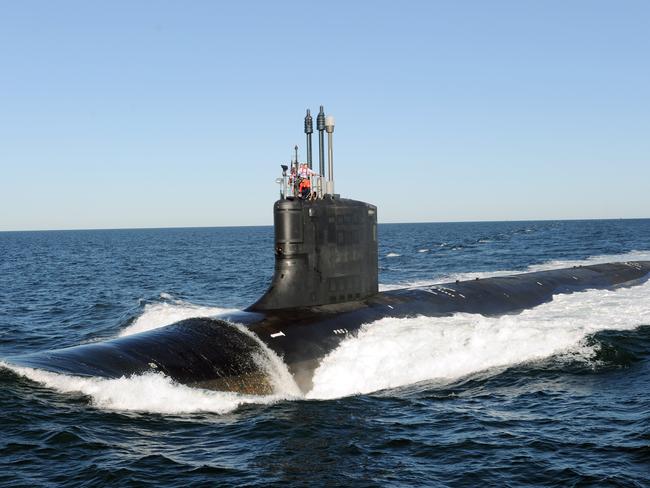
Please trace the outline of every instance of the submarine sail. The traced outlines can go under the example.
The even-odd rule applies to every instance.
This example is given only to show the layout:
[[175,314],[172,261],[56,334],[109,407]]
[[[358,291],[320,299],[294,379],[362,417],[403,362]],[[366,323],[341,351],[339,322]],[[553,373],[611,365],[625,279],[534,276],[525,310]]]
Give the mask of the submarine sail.
[[275,271],[269,290],[248,309],[252,311],[265,311],[332,304],[364,299],[378,293],[377,213],[375,206],[362,202],[330,196],[322,199],[307,201],[296,199],[286,199],[277,201],[274,206],[275,252]]

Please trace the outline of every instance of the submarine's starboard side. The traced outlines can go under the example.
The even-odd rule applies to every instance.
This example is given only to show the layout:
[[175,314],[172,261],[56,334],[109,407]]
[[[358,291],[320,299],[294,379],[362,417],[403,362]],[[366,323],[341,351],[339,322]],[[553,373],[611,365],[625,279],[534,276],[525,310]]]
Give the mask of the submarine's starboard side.
[[7,358],[10,363],[66,374],[115,378],[153,372],[162,373],[180,383],[214,389],[246,392],[268,393],[270,389],[263,363],[259,361],[263,346],[250,334],[244,332],[230,322],[240,323],[282,357],[302,390],[309,391],[313,374],[320,360],[339,345],[343,339],[356,333],[361,326],[384,317],[443,316],[459,312],[496,316],[508,313],[516,313],[552,300],[553,295],[595,289],[611,289],[622,286],[633,286],[646,280],[650,271],[650,261],[592,265],[558,270],[536,272],[380,292],[363,300],[326,305],[273,311],[263,313],[246,311],[209,318],[188,319],[162,328],[100,343],[86,344],[70,348]]

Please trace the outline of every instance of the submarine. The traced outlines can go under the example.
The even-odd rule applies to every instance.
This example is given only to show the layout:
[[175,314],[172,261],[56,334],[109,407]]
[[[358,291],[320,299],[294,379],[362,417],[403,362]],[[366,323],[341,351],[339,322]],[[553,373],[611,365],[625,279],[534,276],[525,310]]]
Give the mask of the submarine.
[[[5,360],[11,364],[75,376],[117,378],[160,372],[178,383],[201,388],[259,394],[271,393],[268,368],[259,358],[271,350],[283,360],[301,391],[308,392],[312,387],[312,377],[321,360],[364,326],[384,317],[402,318],[419,316],[438,317],[461,313],[495,316],[517,313],[550,301],[558,294],[567,294],[593,289],[611,289],[644,283],[650,275],[650,261],[609,263],[429,285],[379,292],[378,267],[377,206],[368,203],[342,197],[334,191],[333,144],[334,119],[321,108],[315,120],[319,143],[319,171],[312,170],[312,149],[313,119],[308,109],[304,121],[308,175],[301,189],[297,187],[300,165],[297,152],[289,165],[281,165],[280,197],[273,205],[275,267],[269,289],[254,303],[244,310],[205,318],[191,318],[160,328],[106,341],[10,357]],[[327,136],[327,172],[325,168],[325,132]]]

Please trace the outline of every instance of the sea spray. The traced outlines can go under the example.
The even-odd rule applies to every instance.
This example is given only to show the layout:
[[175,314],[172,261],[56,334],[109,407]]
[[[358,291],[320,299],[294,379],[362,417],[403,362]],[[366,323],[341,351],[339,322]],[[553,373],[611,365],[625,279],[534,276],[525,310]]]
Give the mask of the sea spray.
[[650,282],[640,286],[615,290],[595,290],[556,296],[552,302],[512,315],[497,317],[460,313],[447,317],[384,318],[362,327],[358,335],[347,339],[323,360],[313,376],[313,388],[306,396],[316,399],[333,398],[397,387],[427,380],[451,381],[476,372],[534,361],[570,351],[575,354],[594,355],[593,347],[586,347],[584,341],[589,335],[601,330],[629,330],[643,324],[650,324]]
[[232,411],[243,404],[254,403],[271,403],[283,398],[278,395],[259,396],[201,389],[178,384],[161,374],[151,373],[125,378],[109,379],[80,377],[60,374],[0,363],[3,366],[27,378],[63,393],[80,393],[90,398],[92,405],[104,409],[169,414],[183,414],[199,412],[208,412],[222,414]]

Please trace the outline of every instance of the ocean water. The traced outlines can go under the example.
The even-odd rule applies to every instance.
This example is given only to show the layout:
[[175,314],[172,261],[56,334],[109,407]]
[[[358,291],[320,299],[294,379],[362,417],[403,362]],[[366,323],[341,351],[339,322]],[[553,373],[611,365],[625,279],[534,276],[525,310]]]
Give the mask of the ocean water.
[[[313,391],[301,395],[279,357],[271,357],[275,392],[265,397],[192,389],[155,374],[114,380],[71,377],[11,366],[5,360],[12,355],[106,339],[159,327],[187,317],[211,315],[249,305],[266,289],[273,267],[271,227],[0,233],[0,486],[497,486],[650,486],[650,283],[614,291],[589,291],[566,296],[520,314],[494,318],[463,314],[442,318],[383,319],[368,325],[325,358],[315,375]],[[609,261],[650,260],[650,220],[613,220],[379,225],[381,289],[450,280]]]

